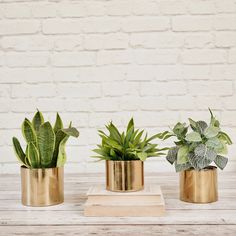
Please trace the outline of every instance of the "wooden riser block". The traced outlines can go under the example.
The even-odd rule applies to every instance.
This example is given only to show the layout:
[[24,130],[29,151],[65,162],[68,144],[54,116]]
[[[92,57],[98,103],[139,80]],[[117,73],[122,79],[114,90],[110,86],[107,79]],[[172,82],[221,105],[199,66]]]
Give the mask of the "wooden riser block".
[[146,217],[155,216],[160,216],[164,215],[165,211],[165,205],[162,193],[160,187],[155,185],[149,185],[151,186],[146,186],[144,190],[136,192],[130,192],[124,193],[107,191],[103,186],[95,186],[90,188],[87,194],[88,198],[85,204],[84,209],[84,216],[101,216],[106,217],[108,216],[113,217],[117,216],[118,217],[135,216],[139,217],[148,216]]
[[87,216],[114,217],[146,217],[163,216],[165,213],[165,205],[163,204],[164,205],[158,204],[160,205],[155,205],[143,206],[139,206],[135,205],[135,206],[109,206],[95,205],[85,205],[84,211],[84,215]]

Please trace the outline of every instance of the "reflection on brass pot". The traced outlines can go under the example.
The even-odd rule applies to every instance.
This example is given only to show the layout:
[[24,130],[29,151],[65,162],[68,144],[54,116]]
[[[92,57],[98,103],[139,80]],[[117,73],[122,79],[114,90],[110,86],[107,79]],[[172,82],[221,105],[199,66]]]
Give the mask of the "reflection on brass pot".
[[218,200],[218,196],[217,175],[217,168],[213,166],[208,166],[210,167],[197,171],[199,170],[191,169],[180,172],[180,200],[188,202],[197,203],[207,203],[214,202]]
[[110,161],[106,161],[106,189],[112,191],[124,192],[127,191],[138,191],[143,189],[144,185],[144,177],[143,162],[139,160],[127,161],[112,161],[108,160]]
[[46,206],[58,204],[64,202],[64,168],[62,167],[57,168],[35,169],[29,169],[22,166],[21,169],[21,174],[22,196],[22,204],[28,206]]

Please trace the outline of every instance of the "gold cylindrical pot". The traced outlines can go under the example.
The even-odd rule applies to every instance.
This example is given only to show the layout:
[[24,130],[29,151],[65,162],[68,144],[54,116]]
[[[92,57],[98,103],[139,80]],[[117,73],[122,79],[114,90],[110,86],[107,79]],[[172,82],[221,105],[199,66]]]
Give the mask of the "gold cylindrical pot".
[[218,200],[218,194],[217,173],[217,168],[213,166],[208,166],[210,167],[200,170],[191,169],[180,172],[180,200],[187,202],[196,203],[209,203],[214,202]]
[[57,168],[35,169],[29,169],[22,166],[21,169],[21,175],[22,197],[22,204],[28,206],[46,206],[55,205],[64,202],[64,168],[62,167]]
[[144,187],[144,173],[143,162],[139,160],[125,161],[112,161],[108,160],[110,161],[106,161],[106,189],[110,191],[123,192],[134,191],[138,191],[143,189]]

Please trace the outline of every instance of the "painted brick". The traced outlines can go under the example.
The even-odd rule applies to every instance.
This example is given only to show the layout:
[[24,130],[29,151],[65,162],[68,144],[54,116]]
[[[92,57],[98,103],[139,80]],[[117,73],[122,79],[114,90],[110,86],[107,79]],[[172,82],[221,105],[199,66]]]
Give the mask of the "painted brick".
[[205,16],[175,16],[177,17],[173,17],[172,23],[172,27],[173,31],[181,32],[190,31],[210,31],[212,28],[212,19],[209,15],[209,17]]
[[82,28],[81,30],[82,24],[81,19],[61,19],[63,20],[47,19],[49,20],[44,20],[42,23],[42,30],[44,34],[77,34],[82,32]]
[[48,65],[49,59],[49,54],[47,53],[27,53],[23,52],[25,53],[7,53],[6,56],[6,64],[10,67],[43,67]]
[[94,65],[96,61],[96,56],[94,52],[88,52],[84,51],[82,52],[76,52],[58,53],[54,53],[52,56],[52,64],[59,67],[76,66]]
[[218,15],[220,16],[216,16],[214,20],[214,26],[216,30],[236,30],[236,16],[234,15]]
[[184,64],[213,64],[222,63],[226,62],[227,55],[225,51],[223,50],[217,49],[211,50],[213,49],[206,50],[208,49],[201,50],[193,49],[191,50],[185,50],[182,55],[182,60]]
[[6,35],[16,35],[27,34],[31,34],[39,32],[40,24],[40,22],[33,20],[28,21],[26,20],[12,20],[8,21],[5,20],[1,21],[0,22],[0,34],[1,36]]
[[170,19],[169,19],[166,17],[130,17],[124,19],[122,25],[122,30],[124,30],[126,32],[139,32],[158,31],[164,31],[169,29],[170,27]]

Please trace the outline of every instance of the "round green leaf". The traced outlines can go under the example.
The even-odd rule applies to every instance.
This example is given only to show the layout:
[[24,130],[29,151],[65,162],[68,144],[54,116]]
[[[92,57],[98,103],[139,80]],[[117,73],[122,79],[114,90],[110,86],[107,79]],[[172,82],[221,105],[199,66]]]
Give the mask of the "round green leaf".
[[188,155],[189,151],[188,146],[183,146],[179,148],[177,156],[177,164],[184,164],[188,162]]
[[202,139],[199,133],[195,132],[190,132],[192,133],[187,134],[185,139],[187,140],[185,141],[192,142],[198,142],[202,141]]
[[218,127],[215,127],[211,126],[207,128],[204,132],[205,137],[208,138],[212,138],[217,136],[220,130]]

